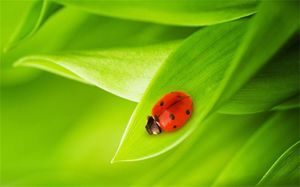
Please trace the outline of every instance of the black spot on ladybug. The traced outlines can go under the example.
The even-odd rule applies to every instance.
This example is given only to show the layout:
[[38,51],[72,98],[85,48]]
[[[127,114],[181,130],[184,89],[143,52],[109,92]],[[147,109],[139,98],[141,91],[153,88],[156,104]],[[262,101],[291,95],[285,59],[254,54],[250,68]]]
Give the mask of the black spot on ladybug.
[[164,102],[162,100],[160,103],[160,106],[163,106],[164,104]]
[[189,115],[190,113],[190,111],[188,110],[186,110],[186,114]]
[[181,99],[183,97],[180,95],[176,96]]
[[172,121],[173,120],[175,119],[175,116],[172,114],[170,114],[169,117]]
[[175,130],[176,126],[176,125],[174,125],[173,127]]

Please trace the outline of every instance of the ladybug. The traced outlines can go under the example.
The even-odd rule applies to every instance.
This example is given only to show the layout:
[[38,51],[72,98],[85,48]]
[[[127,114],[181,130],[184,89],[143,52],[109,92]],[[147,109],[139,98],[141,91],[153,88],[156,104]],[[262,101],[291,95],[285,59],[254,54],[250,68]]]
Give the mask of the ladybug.
[[162,131],[169,132],[175,131],[183,126],[191,116],[192,112],[192,105],[193,103],[191,97],[187,94],[183,92],[179,91],[174,91],[165,95],[156,102],[152,109],[152,115],[147,117],[149,118],[145,127],[147,131],[150,135],[156,135],[161,133]]

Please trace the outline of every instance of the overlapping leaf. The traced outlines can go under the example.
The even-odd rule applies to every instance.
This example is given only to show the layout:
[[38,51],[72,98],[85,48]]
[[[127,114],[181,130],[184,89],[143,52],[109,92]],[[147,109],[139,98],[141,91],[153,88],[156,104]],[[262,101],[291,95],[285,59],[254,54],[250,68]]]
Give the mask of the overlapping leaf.
[[[206,99],[210,97],[212,91],[216,89],[224,74],[224,70],[228,65],[232,59],[233,53],[238,46],[247,25],[247,19],[242,21],[226,23],[206,28],[196,33],[182,44],[175,53],[168,58],[166,62],[160,68],[145,93],[141,101],[134,112],[126,130],[119,149],[114,160],[137,160],[152,157],[161,153],[173,147],[183,140],[197,125],[200,119],[203,119],[208,111],[204,109],[210,100]],[[154,103],[164,94],[175,90],[181,90],[190,94],[194,102],[194,107],[193,116],[183,129],[171,134],[162,134],[151,138],[144,129],[146,118],[149,114]]]
[[[29,66],[38,68],[52,72],[90,84],[94,85],[127,99],[138,102],[156,71],[171,52],[177,48],[179,41],[174,43],[164,43],[161,45],[156,45],[139,48],[114,49],[107,51],[101,50],[97,51],[66,53],[58,56],[32,56],[21,59],[18,64],[24,66]],[[260,71],[231,98],[218,112],[233,114],[252,113],[266,111],[294,95],[299,91],[299,83],[298,85],[299,74],[297,68],[299,66],[298,55],[298,42],[287,47],[272,59],[269,64]],[[104,70],[108,70],[110,77]],[[82,71],[86,72],[83,75]]]
[[272,57],[293,35],[297,35],[299,30],[298,11],[297,9],[298,3],[294,1],[289,2],[279,1],[274,2],[268,1],[263,1],[260,6],[260,13],[254,17],[249,30],[243,43],[240,47],[238,52],[233,62],[226,75],[226,77],[220,89],[221,93],[220,92],[219,100],[216,106],[218,106],[229,98],[248,81],[249,77],[253,76],[256,72],[268,62]]
[[297,142],[284,152],[272,166],[260,181],[259,184],[261,186],[282,185],[295,185],[299,184],[299,179],[300,175],[299,171],[300,165],[300,156],[299,158],[300,150],[300,141],[297,141]]
[[[148,182],[155,181],[155,186],[170,186],[174,185],[199,186],[211,186],[221,173],[225,173],[230,176],[221,183],[216,183],[216,186],[229,185],[255,185],[264,174],[281,153],[295,140],[299,139],[299,135],[295,131],[299,130],[299,120],[296,119],[297,111],[288,111],[286,112],[263,113],[248,115],[235,115],[213,114],[203,122],[203,126],[199,127],[199,130],[193,134],[185,141],[171,152],[161,156],[164,161],[154,168],[148,171],[146,176],[140,179],[137,184],[142,185]],[[274,142],[277,142],[278,148],[272,148]],[[286,133],[289,134],[289,138],[282,140]],[[285,126],[281,125],[283,121],[287,121]],[[262,158],[261,154],[265,154],[267,158]],[[190,171],[183,174],[182,171]],[[252,164],[254,163],[260,163],[260,165]],[[248,152],[252,157],[247,156]],[[181,173],[180,177],[176,177]],[[229,164],[231,167],[227,168]]]
[[[199,130],[186,139],[183,143],[169,152],[156,158],[161,158],[163,161],[156,166],[148,169],[146,174],[134,183],[138,186],[146,185],[146,184],[151,183],[156,186],[171,186],[175,185],[182,186],[209,186],[220,171],[232,157],[242,146],[253,133],[273,115],[269,113],[264,113],[248,115],[228,115],[215,113],[205,120]],[[188,171],[183,174],[182,171]],[[177,176],[181,173],[180,177]]]
[[[242,21],[228,23],[204,29],[191,37],[171,56],[167,60],[161,67],[147,89],[144,96],[134,112],[121,141],[119,148],[114,158],[115,161],[122,160],[140,160],[156,156],[174,147],[184,140],[197,126],[201,125],[201,121],[211,112],[213,107],[217,106],[224,102],[260,68],[262,67],[295,32],[298,28],[297,19],[297,14],[294,5],[288,3],[280,2],[272,4],[265,2],[261,6],[261,12],[256,15],[252,21],[251,25],[244,41],[237,53],[234,60],[228,54],[236,49],[239,44],[239,38],[243,33],[243,29],[248,26]],[[174,90],[181,90],[190,94],[194,102],[194,109],[193,116],[182,130],[172,134],[162,135],[156,137],[151,137],[144,132],[145,117],[149,114],[154,103],[164,94]],[[272,25],[279,20],[285,20],[281,27],[275,31],[271,32]],[[272,45],[262,43],[264,37],[272,37]],[[233,80],[235,74],[238,79]],[[245,68],[242,72],[239,68]]]
[[14,49],[4,54],[1,54],[1,84],[11,84],[26,80],[27,74],[22,73],[25,68],[12,68],[12,63],[16,61],[18,58],[32,54],[51,54],[64,51],[76,50],[99,49],[103,49],[125,47],[132,46],[130,47],[149,45],[185,38],[195,31],[197,28],[190,27],[190,28],[171,26],[166,26],[155,24],[150,24],[139,22],[103,17],[86,13],[74,8],[66,7],[50,18],[36,34],[27,40],[21,43]]
[[32,5],[32,6],[19,29],[15,34],[8,45],[7,46],[5,50],[7,50],[14,47],[15,46],[21,41],[33,35],[47,20],[50,17],[63,7],[63,6],[48,0],[36,0]]
[[300,108],[300,95],[298,94],[286,100],[280,104],[272,108],[272,110],[284,110],[296,108]]
[[117,49],[104,51],[94,51],[71,53],[60,56],[34,56],[21,59],[17,64],[40,68],[83,82],[100,87],[101,88],[124,98],[135,101],[142,96],[146,86],[145,82],[149,82],[152,74],[159,68],[161,62],[165,60],[171,52],[173,50],[177,47],[180,41],[171,42],[155,45],[145,47]]
[[176,25],[194,26],[209,25],[233,20],[250,15],[256,12],[256,8],[257,0],[242,0],[220,1],[216,2],[207,0],[178,0],[174,1],[170,0],[149,0],[145,1],[125,0],[121,1],[117,0],[103,1],[92,1],[70,0],[56,0],[57,3],[61,3],[66,5],[75,6],[89,12],[104,15],[128,19],[143,21]]
[[277,54],[274,58],[270,60],[268,64],[260,71],[249,81],[236,93],[220,108],[219,112],[235,114],[249,113],[262,112],[268,110],[277,105],[292,97],[297,94],[300,90],[299,78],[299,72],[297,67],[299,67],[300,63],[298,59],[299,44],[298,42],[288,47]]
[[[300,138],[299,132],[300,128],[299,124],[299,120],[297,117],[299,114],[299,110],[292,110],[279,113],[273,118],[250,138],[247,143],[223,170],[220,175],[216,180],[215,185],[241,185],[239,186],[248,185],[254,185],[258,183],[260,179],[269,169],[272,165],[280,156],[283,152],[287,149],[296,141]],[[253,164],[253,162],[259,160],[259,164]],[[276,145],[276,148],[273,146]]]
[[[16,51],[3,58],[6,63],[25,54],[34,53],[42,55],[25,57],[19,63],[23,65],[33,66],[50,71],[90,84],[98,86],[118,95],[139,102],[142,94],[146,93],[132,118],[116,157],[116,161],[123,160],[138,160],[152,157],[172,148],[197,128],[194,134],[171,152],[147,161],[109,165],[108,161],[116,144],[117,138],[121,133],[121,126],[134,104],[85,87],[77,87],[70,83],[59,80],[52,82],[53,77],[18,88],[8,88],[5,93],[5,119],[5,133],[3,137],[6,151],[5,174],[5,185],[85,185],[110,186],[135,184],[139,186],[152,185],[162,186],[187,185],[193,186],[217,184],[233,184],[254,185],[260,180],[260,185],[297,184],[299,161],[299,142],[291,146],[294,142],[299,140],[299,110],[241,115],[231,115],[214,113],[217,109],[222,112],[239,114],[258,112],[269,110],[285,110],[299,107],[299,78],[298,41],[291,47],[295,38],[290,38],[298,28],[296,21],[295,6],[281,2],[265,2],[249,28],[246,20],[218,25],[201,30],[186,41],[176,50],[180,41],[196,29],[173,27],[107,18],[83,13],[69,7],[61,11],[40,30],[47,33],[32,38],[35,42],[19,46]],[[176,6],[165,6],[162,2],[168,1],[149,1],[145,4],[126,4],[134,1],[125,1],[118,4],[114,1],[61,1],[65,4],[79,6],[86,11],[118,17],[171,24],[212,24],[238,18],[245,15],[255,3],[251,1],[225,1],[216,7],[215,2],[197,1],[202,7],[180,6],[194,1],[175,1]],[[144,129],[144,123],[153,103],[162,95],[174,89],[182,89],[191,94],[195,102],[193,118],[180,132],[149,138]],[[149,16],[137,16],[136,6],[146,14],[145,7],[150,10]],[[199,20],[192,10],[207,8],[207,12],[200,11],[202,16]],[[55,160],[48,154],[57,151],[62,154],[60,158]],[[149,81],[162,63],[162,66],[146,91]],[[85,50],[77,52],[54,53],[63,50]],[[77,90],[70,98],[66,92]],[[58,102],[63,107],[56,110]],[[102,7],[89,6],[96,3]],[[61,149],[55,146],[62,142]],[[285,48],[275,55],[286,43]],[[185,7],[189,12],[181,12]],[[166,13],[175,17],[165,17]],[[58,25],[59,31],[53,32]],[[242,39],[246,31],[246,40]],[[110,178],[121,178],[116,181]],[[117,114],[118,109],[123,114]],[[59,117],[51,119],[52,115]],[[289,38],[292,42],[286,42]],[[17,158],[21,154],[25,156]]]

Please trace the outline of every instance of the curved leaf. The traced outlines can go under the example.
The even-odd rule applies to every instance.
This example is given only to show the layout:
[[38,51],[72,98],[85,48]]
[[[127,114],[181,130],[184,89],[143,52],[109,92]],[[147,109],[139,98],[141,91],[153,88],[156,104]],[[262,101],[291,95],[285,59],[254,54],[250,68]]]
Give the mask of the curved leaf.
[[[294,2],[277,1],[273,2],[269,1],[263,1],[259,8],[260,11],[254,18],[244,41],[236,55],[231,67],[228,70],[222,85],[220,87],[219,101],[216,105],[217,108],[240,89],[249,79],[252,76],[271,59],[274,54],[299,30],[298,12],[297,8],[299,3],[292,1]],[[279,27],[275,26],[279,23]]]
[[[241,186],[248,185],[254,185],[258,183],[260,179],[268,170],[279,156],[292,144],[300,138],[299,132],[300,128],[299,123],[299,118],[296,117],[299,115],[299,110],[294,110],[290,111],[286,111],[279,113],[266,124],[258,131],[249,140],[240,151],[228,164],[223,170],[217,179],[214,185],[224,185],[228,186],[235,185]],[[253,164],[254,161],[260,164]]]
[[[282,2],[274,3],[264,2],[259,13],[253,19],[249,32],[246,37],[236,56],[234,62],[232,52],[238,47],[240,39],[244,32],[246,25],[244,20],[211,26],[196,33],[187,40],[166,60],[152,80],[145,93],[141,101],[137,106],[125,131],[120,144],[113,161],[132,161],[145,159],[159,155],[173,148],[181,142],[200,125],[202,120],[207,117],[208,113],[213,111],[213,107],[217,108],[225,101],[257,71],[263,66],[298,28],[297,12],[296,7],[292,4]],[[164,94],[176,90],[181,90],[190,94],[194,102],[194,107],[193,116],[181,130],[174,133],[160,135],[156,137],[147,135],[144,128],[146,122],[146,118],[149,114],[154,103]],[[277,31],[272,31],[272,25],[280,20],[285,21]],[[272,45],[262,43],[265,37],[269,38],[272,37]],[[237,79],[232,80],[237,73]],[[278,11],[272,11],[274,7]],[[229,81],[233,81],[233,85],[231,85]],[[247,69],[241,70],[242,67]]]
[[48,0],[36,0],[33,4],[27,15],[20,26],[18,31],[15,34],[9,43],[4,50],[6,51],[14,47],[20,42],[25,39],[28,38],[34,34],[47,20],[50,17],[62,8],[63,6]]
[[[119,148],[114,159],[115,161],[122,160],[139,160],[144,159],[158,155],[170,149],[179,143],[197,127],[199,121],[205,117],[207,111],[205,108],[210,100],[206,99],[211,95],[211,91],[215,89],[223,77],[225,67],[229,64],[233,56],[233,52],[238,46],[239,42],[242,37],[248,21],[242,20],[243,21],[231,22],[205,28],[196,33],[188,39],[180,46],[176,52],[172,54],[160,68],[158,72],[148,87],[142,99],[135,110],[128,125],[123,137]],[[186,92],[192,96],[194,108],[193,115],[184,128],[174,133],[167,134],[163,134],[154,137],[147,134],[145,130],[146,119],[149,114],[154,103],[164,94],[176,90],[181,90]]]
[[300,79],[298,67],[300,66],[300,62],[298,58],[299,44],[297,41],[295,44],[283,50],[278,54],[249,81],[222,106],[218,111],[222,113],[236,114],[251,113],[261,112],[269,110],[273,107],[279,104],[298,93],[300,90],[299,77]]
[[[193,27],[185,28],[187,27],[168,26],[156,24],[152,24],[126,20],[112,18],[95,15],[83,12],[75,8],[66,7],[57,13],[53,18],[48,20],[44,27],[40,29],[38,33],[29,41],[12,51],[13,54],[15,50],[26,50],[26,48],[30,48],[30,54],[35,53],[35,54],[48,52],[77,50],[96,49],[118,47],[139,46],[148,45],[173,40],[185,38],[198,29],[199,28]],[[43,45],[46,43],[47,41],[47,45]]]
[[165,60],[171,52],[173,50],[177,47],[180,41],[174,41],[157,45],[135,48],[129,48],[98,51],[78,52],[71,53],[60,56],[34,56],[26,57],[18,61],[16,65],[28,66],[35,67],[59,74],[66,77],[97,86],[114,94],[134,101],[142,96],[144,90],[147,85],[143,82],[149,82],[150,77],[158,68],[161,62]]
[[[22,58],[18,63],[18,65],[34,67],[48,71],[89,84],[97,86],[117,95],[130,100],[138,102],[156,71],[172,50],[176,49],[177,45],[171,44],[156,45],[137,49],[137,48],[116,49],[107,51],[94,51],[84,52],[64,53],[58,56],[33,56]],[[298,42],[283,50],[277,55],[260,71],[248,82],[224,105],[218,111],[222,113],[233,114],[242,114],[266,111],[280,103],[284,100],[294,95],[299,91],[298,79],[299,79],[298,67],[300,63],[298,59]],[[111,76],[107,76],[107,73],[103,73],[104,70],[109,70]],[[84,74],[77,69],[84,69]],[[116,62],[114,63],[103,63],[107,61]],[[96,61],[99,63],[91,63],[91,61]],[[99,73],[92,73],[96,70]]]
[[283,153],[276,161],[260,181],[258,185],[264,186],[279,185],[285,186],[283,185],[299,185],[299,179],[300,175],[299,171],[300,167],[300,141],[298,141]]
[[122,18],[141,21],[147,21],[151,22],[176,25],[195,26],[209,25],[233,20],[256,13],[256,8],[257,0],[242,0],[220,1],[216,2],[207,0],[178,0],[174,1],[168,0],[149,0],[145,1],[125,0],[121,1],[117,0],[103,1],[92,1],[70,0],[57,0],[57,3],[62,3],[66,5],[75,6],[89,12],[109,16]]
[[[182,39],[185,38],[198,29],[193,27],[183,27],[169,26],[139,22],[111,18],[90,14],[71,7],[64,8],[48,20],[38,32],[33,36],[21,43],[15,48],[3,54],[1,52],[1,61],[0,65],[1,75],[0,85],[20,83],[25,81],[28,75],[24,74],[22,70],[34,70],[29,68],[12,68],[12,63],[16,61],[21,57],[34,54],[54,54],[60,52],[74,50],[106,49],[115,48],[133,47],[157,44],[158,43]],[[6,24],[4,24],[3,28],[7,29]]]
[[[236,174],[236,178],[225,180],[225,186],[247,186],[257,184],[253,181],[249,182],[252,178],[261,178],[263,173],[261,171],[267,163],[271,164],[275,157],[274,154],[279,153],[283,150],[284,145],[289,147],[289,142],[299,138],[299,134],[295,133],[300,127],[297,124],[296,111],[290,111],[288,112],[280,112],[260,113],[249,115],[226,115],[216,113],[204,120],[201,127],[181,144],[169,153],[159,156],[164,161],[153,169],[148,171],[147,177],[141,178],[139,185],[142,185],[144,180],[147,182],[155,181],[154,186],[212,186],[214,181],[222,171],[235,157],[236,154],[242,151],[244,154],[240,158],[241,162],[237,162],[237,167],[233,166],[227,171]],[[274,141],[280,142],[280,138],[284,137],[287,133],[290,137],[286,140],[283,140],[278,147],[273,145],[275,145]],[[244,148],[255,138],[255,144],[262,144],[257,147],[253,145],[248,149],[244,151]],[[254,154],[271,154],[265,159]],[[283,121],[293,117],[285,126],[281,125]],[[244,185],[239,185],[244,180],[248,181]],[[239,180],[239,172],[243,179]],[[264,130],[264,135],[260,134]],[[182,171],[188,171],[183,174]],[[188,144],[189,148],[185,148]],[[219,186],[224,186],[221,183]]]
[[[152,168],[148,168],[147,173],[136,182],[136,186],[142,186],[150,183],[154,186],[209,186],[220,171],[232,157],[243,145],[254,132],[273,115],[270,113],[263,113],[247,115],[231,115],[215,113],[204,120],[202,124],[197,131],[190,136],[180,145],[169,152],[159,157],[163,162]],[[183,174],[182,171],[188,171]]]
[[272,108],[274,110],[283,110],[296,108],[300,108],[300,96],[299,94],[295,96],[290,98],[278,105]]

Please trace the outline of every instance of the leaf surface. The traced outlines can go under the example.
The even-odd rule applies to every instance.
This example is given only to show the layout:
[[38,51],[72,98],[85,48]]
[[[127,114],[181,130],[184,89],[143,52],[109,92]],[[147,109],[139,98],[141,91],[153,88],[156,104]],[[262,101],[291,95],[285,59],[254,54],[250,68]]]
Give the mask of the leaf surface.
[[[298,29],[297,11],[295,6],[288,3],[281,2],[270,4],[266,0],[260,7],[260,12],[251,20],[251,24],[243,42],[235,56],[231,52],[236,50],[247,26],[246,20],[236,21],[209,27],[198,32],[185,41],[165,62],[160,68],[149,85],[141,101],[137,106],[125,131],[120,144],[113,161],[132,161],[145,159],[159,155],[171,149],[180,143],[194,131],[208,115],[214,111],[246,82],[264,65],[269,61],[272,57]],[[147,135],[144,128],[147,116],[149,115],[152,107],[157,100],[166,93],[175,90],[181,90],[190,94],[194,102],[193,116],[180,131],[170,134],[163,134],[154,137]],[[272,25],[279,20],[285,21],[278,30],[272,31]],[[263,42],[264,37],[273,38],[272,45],[267,45]],[[257,44],[261,44],[258,51]],[[236,74],[238,79],[233,79]],[[272,11],[275,7],[277,11]],[[242,72],[240,68],[245,68]]]
[[270,110],[277,105],[278,105],[291,97],[295,95],[300,92],[299,76],[299,72],[298,68],[300,65],[300,63],[298,59],[299,43],[297,42],[291,46],[287,47],[276,55],[249,81],[228,100],[218,111],[222,113],[236,114],[251,113],[261,112]]
[[[261,177],[265,174],[280,155],[300,138],[299,132],[300,128],[299,124],[299,120],[297,117],[299,114],[299,110],[292,110],[279,113],[270,120],[263,126],[253,135],[239,152],[233,158],[223,170],[213,185],[224,185],[229,186],[234,184],[235,185],[243,186],[244,185],[254,185],[258,183]],[[257,161],[259,161],[259,164],[252,164]]]
[[48,0],[35,0],[32,6],[28,12],[19,28],[5,49],[6,51],[14,47],[20,42],[25,39],[28,38],[34,34],[47,20],[49,18],[63,7],[62,5],[53,2]]
[[256,8],[257,0],[242,0],[220,1],[216,2],[207,0],[175,0],[177,1],[169,0],[151,0],[143,1],[125,0],[121,1],[117,0],[103,1],[92,1],[70,0],[57,0],[57,2],[66,5],[75,6],[89,12],[109,16],[135,20],[167,24],[189,26],[198,26],[215,24],[237,19],[246,16],[250,15],[256,12]]
[[[121,97],[134,101],[139,102],[147,86],[159,67],[173,51],[177,48],[181,41],[170,42],[159,45],[154,45],[138,48],[124,48],[107,50],[87,51],[68,53],[62,53],[61,55],[37,56],[31,56],[22,58],[17,65],[33,67],[52,72],[63,76],[89,84],[97,86]],[[297,67],[299,66],[298,55],[298,43],[297,43],[283,50],[277,55],[260,71],[249,81],[223,106],[218,111],[222,113],[233,114],[242,114],[266,111],[279,104],[299,92],[300,85],[298,83],[299,75]],[[82,68],[82,72],[77,70]]]
[[298,94],[288,99],[276,106],[271,109],[275,110],[283,110],[296,108],[300,108],[300,95]]
[[280,1],[271,2],[269,1],[263,1],[259,8],[260,12],[254,17],[244,41],[240,47],[231,66],[227,72],[226,77],[221,86],[219,100],[215,107],[221,106],[220,105],[238,91],[249,79],[252,76],[272,58],[276,52],[278,52],[288,40],[292,38],[299,29],[298,12],[297,8],[298,3],[295,1],[290,2]]
[[265,186],[278,185],[280,184],[284,186],[285,185],[295,185],[299,184],[299,179],[300,159],[299,154],[300,156],[300,141],[298,141],[283,153],[276,161],[260,181],[257,185]]
[[[148,87],[142,99],[135,110],[128,125],[115,158],[115,160],[137,160],[144,159],[158,155],[170,149],[175,146],[188,136],[197,126],[200,120],[204,118],[208,111],[205,108],[210,100],[206,100],[216,88],[223,77],[225,68],[230,62],[233,56],[233,52],[237,47],[242,37],[248,21],[242,21],[232,22],[209,27],[199,31],[184,42],[165,62],[160,68]],[[175,90],[180,90],[186,92],[192,97],[194,103],[193,116],[183,128],[174,133],[165,134],[163,133],[158,136],[149,136],[145,130],[146,119],[150,112],[152,107],[157,100],[165,94]]]
[[[155,24],[132,21],[111,18],[90,14],[71,7],[65,7],[54,15],[31,37],[21,42],[14,49],[2,54],[1,52],[1,84],[12,84],[21,82],[27,80],[28,75],[22,72],[26,70],[34,70],[29,68],[12,68],[12,64],[20,58],[25,56],[34,55],[43,55],[57,54],[57,52],[80,50],[92,50],[131,47],[135,47],[155,44],[169,41],[178,40],[185,38],[199,28],[191,27],[188,28],[184,27],[170,26]],[[7,29],[8,20],[5,20],[3,28]]]
[[147,84],[143,83],[149,82],[152,74],[157,71],[161,62],[165,60],[168,56],[180,43],[180,41],[175,41],[171,42],[143,47],[118,49],[97,51],[77,52],[67,54],[59,56],[32,56],[26,57],[17,62],[16,65],[28,66],[35,67],[59,74],[66,77],[70,78],[89,84],[94,85],[124,98],[135,101],[142,96]]
[[[272,116],[270,113],[263,113],[247,115],[231,115],[215,113],[203,121],[201,127],[190,136],[181,144],[167,153],[155,158],[159,158],[164,161],[155,167],[149,168],[142,178],[138,179],[135,184],[139,186],[154,182],[153,186],[209,186],[220,171],[232,157],[243,145],[254,132]],[[181,172],[186,170],[190,171],[183,174]]]

